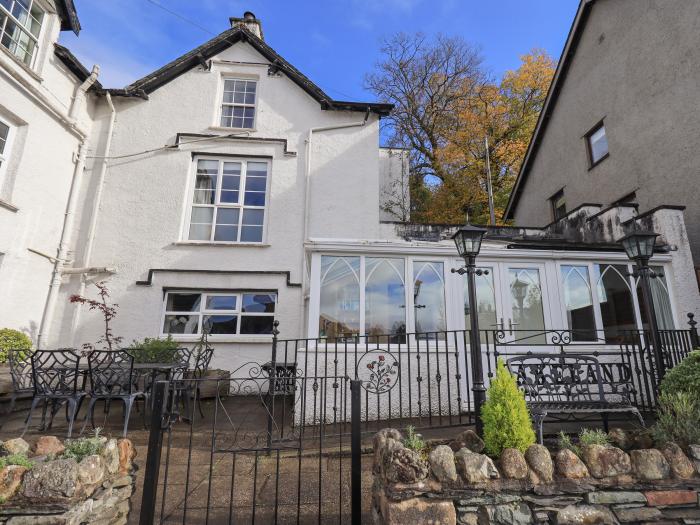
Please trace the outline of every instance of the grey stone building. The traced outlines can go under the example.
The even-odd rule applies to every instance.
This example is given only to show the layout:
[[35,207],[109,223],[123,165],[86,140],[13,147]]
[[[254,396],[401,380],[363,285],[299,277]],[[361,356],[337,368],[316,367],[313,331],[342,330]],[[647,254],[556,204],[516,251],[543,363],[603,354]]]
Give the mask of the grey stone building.
[[700,109],[699,103],[700,73],[700,2],[696,0],[581,0],[545,105],[506,210],[506,218],[513,219],[518,226],[540,226],[550,224],[586,205],[599,205],[603,209],[620,204],[632,207],[632,213],[645,214],[661,206],[684,208],[688,238],[697,270],[700,260]]

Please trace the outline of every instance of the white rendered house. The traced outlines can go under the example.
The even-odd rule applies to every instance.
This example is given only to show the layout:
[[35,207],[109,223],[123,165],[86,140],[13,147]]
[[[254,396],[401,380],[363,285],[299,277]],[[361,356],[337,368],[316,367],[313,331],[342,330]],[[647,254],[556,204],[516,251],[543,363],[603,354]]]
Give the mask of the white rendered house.
[[[185,344],[197,341],[205,329],[215,347],[214,367],[229,369],[270,359],[273,321],[278,320],[282,339],[440,332],[467,328],[464,278],[449,271],[462,265],[449,235],[453,229],[392,222],[386,207],[387,191],[406,174],[404,153],[379,147],[379,120],[391,111],[391,105],[333,100],[265,43],[260,23],[251,13],[230,20],[232,28],[124,89],[104,89],[64,47],[53,47],[60,16],[46,13],[45,20],[57,26],[43,45],[46,61],[59,71],[40,84],[66,90],[66,105],[79,106],[80,124],[60,121],[48,129],[41,122],[58,118],[32,99],[32,111],[20,86],[0,90],[0,121],[23,122],[29,138],[37,128],[39,143],[54,149],[66,166],[45,155],[33,155],[43,147],[10,137],[6,143],[7,181],[0,170],[0,198],[13,209],[0,209],[0,325],[27,330],[42,347],[74,346],[98,339],[102,325],[97,315],[67,301],[72,294],[92,294],[90,282],[105,280],[120,311],[113,329],[127,340],[170,335]],[[478,261],[489,273],[478,280],[478,312],[482,329],[501,329],[512,337],[515,330],[565,329],[599,331],[612,339],[618,331],[645,326],[631,264],[615,240],[637,223],[662,234],[653,266],[663,268],[663,277],[655,281],[655,303],[662,328],[686,328],[686,313],[700,311],[692,260],[687,245],[682,211],[669,205],[642,215],[624,204],[606,209],[592,205],[576,209],[546,228],[491,228]],[[0,81],[4,82],[11,68],[32,74],[5,50],[0,55]],[[62,175],[44,184],[36,181],[50,169]]]

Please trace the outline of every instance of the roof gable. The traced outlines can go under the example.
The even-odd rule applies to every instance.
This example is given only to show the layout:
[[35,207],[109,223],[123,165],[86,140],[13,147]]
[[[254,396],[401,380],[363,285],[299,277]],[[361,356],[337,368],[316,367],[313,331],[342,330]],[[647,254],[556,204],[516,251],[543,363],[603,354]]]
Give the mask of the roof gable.
[[81,29],[81,26],[73,0],[57,0],[55,3],[58,14],[61,20],[61,30],[63,31],[68,30],[73,31],[77,36]]
[[371,111],[381,115],[387,115],[394,105],[382,103],[340,101],[331,98],[319,87],[286,60],[263,41],[246,28],[242,26],[237,26],[224,32],[205,43],[179,57],[155,71],[136,81],[122,89],[107,89],[112,95],[121,96],[134,96],[147,99],[149,94],[195,67],[205,65],[207,60],[239,42],[246,42],[270,62],[270,70],[283,73],[319,103],[322,109],[329,110],[360,111]]
[[524,159],[504,213],[504,219],[512,219],[517,203],[526,183],[529,172],[545,133],[565,81],[569,69],[584,30],[595,0],[581,0],[560,58],[542,110],[532,136]]

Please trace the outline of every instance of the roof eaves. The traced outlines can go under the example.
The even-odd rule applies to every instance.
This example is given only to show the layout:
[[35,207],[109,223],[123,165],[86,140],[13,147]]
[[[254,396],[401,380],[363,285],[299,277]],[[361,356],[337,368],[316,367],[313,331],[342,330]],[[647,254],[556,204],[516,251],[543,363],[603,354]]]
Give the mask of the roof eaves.
[[108,90],[112,95],[121,96],[144,96],[138,93],[147,95],[169,82],[178,76],[240,41],[245,41],[251,45],[275,66],[277,70],[282,72],[317,101],[324,110],[367,111],[368,109],[382,116],[387,114],[393,109],[393,105],[384,103],[336,101],[329,97],[325,92],[263,41],[243,26],[238,26],[224,32],[203,44],[167,64],[155,71],[120,90]]
[[56,6],[61,22],[61,30],[63,31],[68,30],[73,31],[77,36],[81,30],[81,26],[73,0],[56,0]]
[[546,99],[531,139],[524,159],[504,213],[504,219],[513,219],[513,214],[531,166],[537,153],[543,135],[550,119],[570,65],[574,55],[591,8],[596,0],[581,0],[578,10],[571,27]]
[[[59,60],[72,72],[79,81],[84,82],[89,77],[90,72],[73,54],[69,49],[57,43],[54,43],[54,53]],[[95,81],[91,89],[99,90],[103,89],[99,81]]]

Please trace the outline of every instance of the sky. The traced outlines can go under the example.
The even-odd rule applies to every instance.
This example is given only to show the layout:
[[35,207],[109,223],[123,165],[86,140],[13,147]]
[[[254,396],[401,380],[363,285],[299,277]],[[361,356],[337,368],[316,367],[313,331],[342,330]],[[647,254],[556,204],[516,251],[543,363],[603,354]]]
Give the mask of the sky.
[[63,31],[60,41],[70,49],[88,69],[97,62],[101,68],[100,80],[105,87],[123,87],[229,28],[228,16],[240,16],[249,9],[262,21],[265,41],[336,100],[372,101],[374,97],[364,89],[364,78],[380,58],[379,49],[383,38],[400,31],[461,36],[480,49],[487,69],[498,80],[506,70],[518,68],[519,57],[534,48],[544,49],[558,60],[576,10],[579,0],[195,0],[74,0],[83,28],[79,37]]

